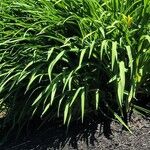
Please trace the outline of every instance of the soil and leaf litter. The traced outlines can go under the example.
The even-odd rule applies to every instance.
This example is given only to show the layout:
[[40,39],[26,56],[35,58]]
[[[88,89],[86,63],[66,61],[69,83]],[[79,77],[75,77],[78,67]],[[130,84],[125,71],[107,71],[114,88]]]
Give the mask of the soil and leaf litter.
[[85,118],[84,123],[78,122],[71,123],[67,133],[66,132],[66,127],[59,124],[52,125],[51,122],[38,131],[33,132],[35,125],[31,126],[28,132],[28,135],[22,134],[18,140],[14,142],[15,132],[12,136],[7,143],[6,143],[0,148],[3,150],[31,150],[35,149],[40,150],[51,150],[55,149],[70,150],[76,150],[74,149],[83,150],[103,150],[107,149],[112,150],[135,150],[133,149],[139,150],[143,149],[144,150],[149,150],[150,146],[150,119],[141,117],[141,115],[133,114],[129,124],[130,129],[132,130],[133,134],[131,134],[127,131],[123,130],[121,125],[114,121],[110,123],[110,121],[105,122],[104,119],[97,118],[96,116],[92,115],[88,118]]

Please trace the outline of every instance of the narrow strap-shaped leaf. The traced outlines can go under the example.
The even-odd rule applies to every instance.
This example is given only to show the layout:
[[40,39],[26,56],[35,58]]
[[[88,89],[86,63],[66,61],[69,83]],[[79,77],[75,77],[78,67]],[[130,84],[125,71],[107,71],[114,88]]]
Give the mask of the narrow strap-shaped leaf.
[[92,52],[94,48],[95,40],[91,42],[93,43],[90,44],[90,50],[88,58],[90,59]]
[[127,53],[129,60],[129,66],[131,71],[130,75],[130,79],[132,77],[133,69],[133,60],[132,56],[131,47],[130,46],[126,46]]
[[122,61],[120,62],[119,63],[119,75],[118,90],[118,98],[120,107],[122,107],[123,101],[124,92],[125,84],[125,69],[124,62]]
[[82,43],[84,43],[84,40],[89,37],[97,31],[92,31],[94,32],[91,32],[88,34],[82,39]]
[[111,63],[111,68],[113,71],[115,60],[119,59],[118,58],[117,54],[118,56],[117,52],[117,42],[112,42],[112,50]]
[[48,51],[47,60],[48,61],[52,54],[55,48],[56,47],[53,47]]
[[63,74],[65,73],[61,73],[55,77],[51,82],[45,89],[44,92],[46,95],[44,102],[45,105],[47,101],[47,100],[51,94],[53,90],[54,85],[58,83],[63,77]]
[[65,81],[62,92],[64,92],[68,83],[69,79],[72,77],[74,70],[70,72],[66,80]]
[[43,94],[43,92],[41,92],[37,97],[32,104],[33,107],[36,103],[38,103],[41,98],[42,98]]
[[52,106],[53,102],[57,88],[57,84],[56,82],[53,86],[51,96],[51,103],[50,103]]
[[113,81],[117,80],[117,75],[113,76],[108,82],[108,83],[112,83]]
[[11,80],[19,75],[19,73],[18,73],[16,74],[15,74],[9,77],[4,83],[0,84],[0,92],[1,92],[6,84]]
[[60,109],[61,104],[65,96],[62,96],[62,97],[59,101],[57,113],[58,118],[59,117]]
[[25,93],[28,91],[32,83],[40,76],[42,75],[40,74],[36,75],[36,71],[35,73],[33,73],[27,86]]
[[101,32],[104,38],[105,38],[105,32],[103,28],[101,26],[99,29]]
[[83,122],[85,110],[85,89],[83,88],[81,92],[81,112],[82,122]]
[[20,74],[19,78],[18,79],[18,83],[23,79],[22,76],[24,76],[25,73],[28,68],[32,65],[33,65],[34,62],[32,60],[31,63],[30,61],[22,71]]
[[52,70],[54,66],[58,61],[59,59],[60,61],[60,58],[64,55],[65,51],[63,51],[59,53],[56,57],[50,64],[48,68],[48,73],[50,81],[52,80],[51,77]]
[[99,92],[100,92],[98,88],[95,93],[96,99],[96,110],[98,110],[99,103],[100,97]]
[[77,89],[71,101],[70,106],[71,107],[75,100],[79,94],[79,92],[82,91],[80,90],[84,88],[82,87],[81,87]]
[[132,132],[122,119],[121,117],[114,112],[114,115],[117,120],[130,132],[132,135]]
[[42,111],[42,116],[46,113],[52,104],[54,99],[57,88],[57,84],[56,82],[53,86],[51,93],[51,97],[50,102],[49,101],[45,108],[43,112]]
[[106,53],[107,49],[107,46],[108,42],[109,41],[106,40],[102,41],[101,45],[100,56],[100,57],[102,61],[103,55],[103,53],[104,49]]
[[66,123],[68,114],[69,108],[69,103],[67,103],[64,110],[64,125]]
[[86,49],[82,49],[81,52],[79,62],[79,66],[81,66],[84,56],[86,52]]
[[42,113],[41,117],[46,113],[50,106],[50,103],[48,103],[45,108],[43,112]]
[[72,114],[70,112],[69,115],[67,123],[67,126],[68,128],[72,117]]
[[71,85],[73,77],[73,73],[74,74],[80,69],[82,65],[79,66],[75,69],[70,72],[66,80],[64,80],[64,84],[62,92],[62,94],[65,90],[68,83],[69,90],[71,90]]

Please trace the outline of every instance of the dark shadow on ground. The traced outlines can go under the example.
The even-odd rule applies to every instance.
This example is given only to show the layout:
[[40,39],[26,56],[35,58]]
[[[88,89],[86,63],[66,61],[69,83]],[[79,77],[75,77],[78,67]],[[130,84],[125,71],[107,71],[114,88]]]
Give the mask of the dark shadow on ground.
[[[71,123],[68,130],[66,126],[62,126],[58,119],[58,123],[54,121],[49,121],[44,124],[40,129],[41,130],[36,130],[38,124],[40,124],[39,120],[34,120],[29,124],[28,128],[25,128],[19,138],[15,141],[15,132],[10,138],[7,143],[0,147],[0,150],[54,150],[58,149],[69,150],[88,150],[86,149],[92,150],[96,148],[97,150],[101,149],[97,146],[100,145],[102,149],[119,149],[117,150],[124,149],[128,149],[128,148],[140,150],[141,148],[146,150],[150,148],[150,132],[149,115],[144,120],[141,116],[133,115],[130,121],[131,121],[130,125],[134,132],[134,135],[131,135],[128,131],[122,132],[122,129],[119,124],[114,123],[110,118],[102,112],[97,113],[92,112],[86,116],[83,123],[81,123],[81,120],[75,121]],[[143,100],[138,99],[140,100],[135,103],[148,109],[150,108],[149,101],[143,106]],[[145,146],[142,145],[145,144]]]
[[[32,125],[32,122],[28,128],[28,134],[27,132],[25,137],[25,133],[22,133],[22,137],[21,135],[18,140],[14,141],[14,140],[13,136],[6,144],[1,147],[1,150],[28,150],[32,149],[36,150],[40,149],[43,150],[49,148],[50,150],[53,149],[61,149],[65,148],[66,144],[67,144],[74,149],[82,149],[82,143],[78,143],[84,141],[88,147],[88,145],[93,145],[93,146],[98,142],[96,138],[95,139],[95,134],[99,133],[99,136],[103,134],[106,138],[110,138],[111,136],[111,131],[110,127],[111,121],[105,116],[92,114],[91,113],[90,118],[85,118],[84,123],[81,123],[81,120],[71,123],[68,130],[66,126],[61,126],[58,124],[54,124],[53,122],[53,127],[51,123],[51,122],[45,124],[39,131],[35,130],[34,131],[34,127],[36,123],[36,121],[34,121]],[[80,147],[77,146],[80,145]]]

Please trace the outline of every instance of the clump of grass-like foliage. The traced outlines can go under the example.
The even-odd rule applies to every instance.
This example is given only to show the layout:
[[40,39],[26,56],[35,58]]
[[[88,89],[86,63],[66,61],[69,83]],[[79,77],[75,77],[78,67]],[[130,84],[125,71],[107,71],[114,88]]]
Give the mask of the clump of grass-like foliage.
[[136,98],[137,90],[144,84],[147,92],[150,92],[147,85],[150,77],[149,62],[150,64],[150,0],[144,0],[76,0],[15,0],[11,1],[5,0],[1,0],[0,7],[0,108],[7,108],[7,114],[3,122],[2,129],[5,124],[11,124],[11,130],[17,125],[21,127],[29,120],[35,116],[51,118],[52,117],[63,117],[64,124],[69,124],[72,119],[76,119],[80,117],[83,122],[85,114],[93,110],[101,110],[101,106],[105,105],[118,121],[128,128],[125,123],[128,114],[131,110],[132,103]]

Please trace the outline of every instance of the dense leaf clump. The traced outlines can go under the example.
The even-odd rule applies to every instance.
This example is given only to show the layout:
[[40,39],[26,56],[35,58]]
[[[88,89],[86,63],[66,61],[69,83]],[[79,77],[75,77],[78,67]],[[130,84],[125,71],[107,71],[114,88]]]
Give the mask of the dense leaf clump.
[[[14,1],[1,0],[0,7],[0,107],[7,110],[6,116],[3,121],[2,128],[7,124],[11,124],[11,130],[17,125],[21,127],[34,116],[44,118],[63,117],[63,123],[69,125],[71,120],[80,118],[84,121],[84,116],[94,110],[103,111],[104,107],[117,119],[128,128],[125,123],[128,114],[133,106],[138,91],[149,93],[150,69],[149,65],[150,61],[150,0],[100,0],[35,0],[12,0]],[[144,86],[144,89],[140,88]]]

